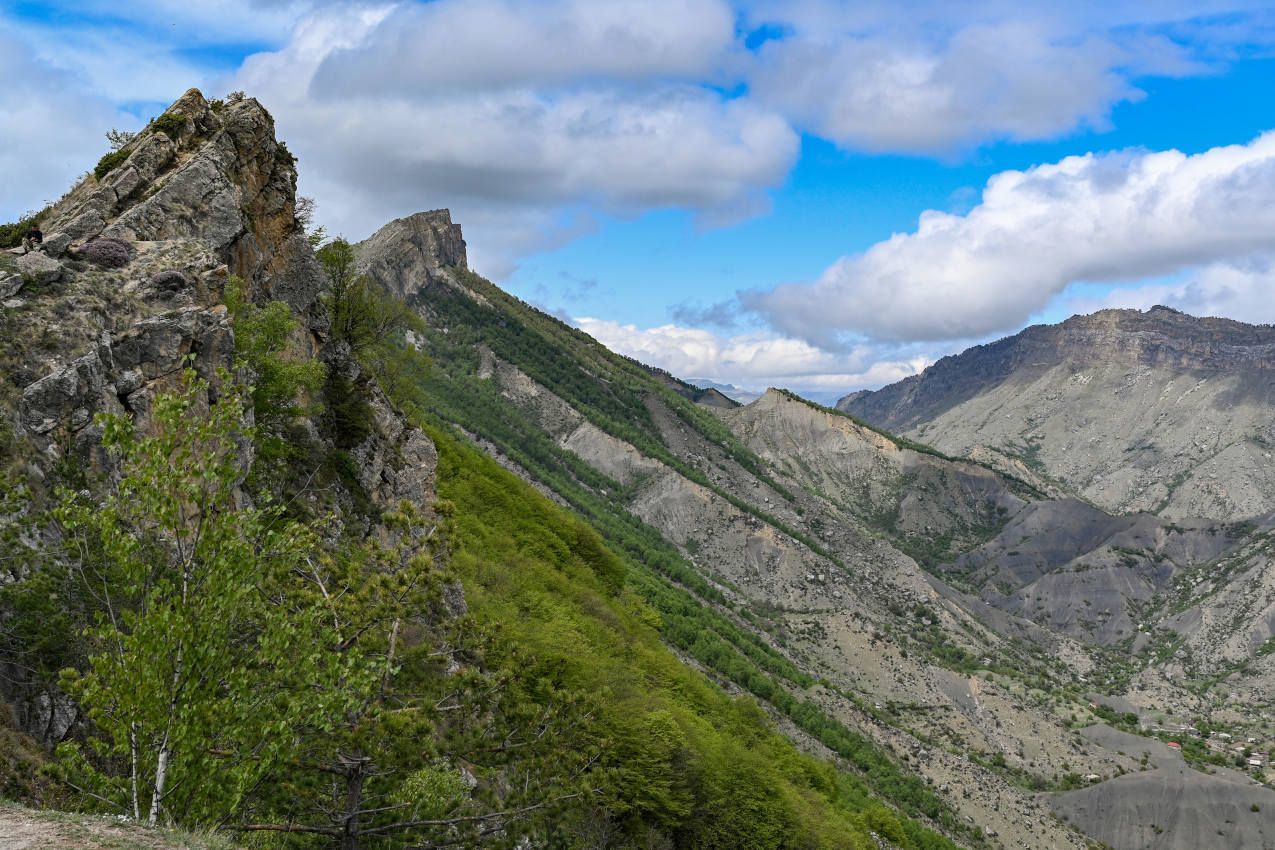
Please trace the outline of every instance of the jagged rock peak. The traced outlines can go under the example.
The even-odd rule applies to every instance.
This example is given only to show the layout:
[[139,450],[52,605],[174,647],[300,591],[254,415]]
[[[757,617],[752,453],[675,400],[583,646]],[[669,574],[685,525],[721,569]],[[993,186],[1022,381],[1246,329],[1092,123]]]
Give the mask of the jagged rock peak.
[[371,275],[394,293],[404,298],[417,294],[426,286],[439,282],[454,282],[450,270],[467,268],[466,246],[459,225],[452,222],[449,209],[421,212],[391,221],[366,240],[355,246],[360,268]]
[[1014,335],[943,358],[920,373],[875,392],[857,392],[841,399],[836,407],[893,430],[903,430],[1008,378],[1011,374],[1050,368],[1069,360],[1135,367],[1165,367],[1192,372],[1220,372],[1275,369],[1275,326],[1249,324],[1225,318],[1195,316],[1158,304],[1148,310],[1110,309],[1072,317],[1057,325],[1033,325]]
[[74,253],[77,246],[100,237],[137,242],[201,240],[234,273],[245,279],[256,296],[285,300],[298,310],[306,310],[314,300],[314,267],[295,215],[296,160],[276,138],[273,117],[256,99],[208,102],[198,89],[190,89],[115,154],[108,156],[44,217],[47,251],[54,256]]

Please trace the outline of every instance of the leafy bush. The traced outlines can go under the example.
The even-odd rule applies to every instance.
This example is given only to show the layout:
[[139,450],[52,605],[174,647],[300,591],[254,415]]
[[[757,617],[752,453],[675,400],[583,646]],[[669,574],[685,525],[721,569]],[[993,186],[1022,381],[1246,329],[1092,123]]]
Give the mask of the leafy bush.
[[170,112],[162,115],[152,122],[152,127],[157,131],[165,133],[169,138],[175,142],[185,125],[186,117],[182,113]]
[[128,159],[130,152],[123,150],[114,150],[102,156],[94,169],[94,176],[99,180],[103,179],[107,174]]
[[0,224],[0,249],[12,248],[18,246],[32,223],[38,223],[39,218],[49,211],[47,207],[38,213],[29,213],[19,220],[15,222]]
[[175,270],[166,270],[155,274],[150,277],[148,283],[150,287],[166,293],[175,293],[190,287],[190,282],[182,272]]
[[276,146],[279,159],[292,166],[296,165],[297,160],[296,156],[291,153],[284,141],[278,141]]
[[77,258],[89,261],[103,267],[112,268],[119,268],[127,265],[131,258],[126,243],[113,239],[100,239],[87,243],[80,247],[76,253]]
[[[324,383],[326,368],[317,361],[289,356],[290,338],[297,326],[297,320],[286,303],[276,301],[260,306],[246,301],[243,294],[244,281],[233,275],[227,283],[224,299],[234,322],[236,359],[254,372],[251,395],[254,418],[259,430],[258,460],[268,462],[288,456],[288,444],[280,436],[291,418],[312,412],[299,403],[299,397],[317,392]],[[163,275],[180,273],[164,271]]]

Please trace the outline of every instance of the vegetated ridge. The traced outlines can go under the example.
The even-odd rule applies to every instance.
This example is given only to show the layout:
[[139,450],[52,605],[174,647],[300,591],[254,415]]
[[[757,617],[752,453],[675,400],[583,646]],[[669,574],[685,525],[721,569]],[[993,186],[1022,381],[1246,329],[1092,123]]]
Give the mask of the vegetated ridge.
[[[1114,517],[1053,495],[1066,489],[1024,465],[998,474],[995,459],[966,460],[773,389],[743,408],[604,348],[586,335],[518,301],[468,269],[460,228],[441,210],[397,219],[357,246],[318,235],[297,217],[294,164],[259,103],[239,96],[209,103],[192,91],[45,214],[52,256],[4,260],[6,342],[1,350],[11,434],[6,436],[5,542],[23,557],[7,562],[4,696],[17,710],[10,750],[24,759],[7,793],[64,805],[110,805],[129,796],[118,759],[86,796],[81,762],[40,755],[40,744],[88,743],[101,733],[71,694],[93,695],[56,671],[91,669],[80,631],[93,603],[72,580],[42,506],[69,499],[61,517],[94,517],[80,498],[107,498],[120,472],[96,413],[126,415],[144,434],[173,418],[172,397],[195,372],[191,410],[216,410],[249,382],[255,433],[228,479],[246,522],[260,504],[296,533],[315,529],[316,578],[292,604],[336,607],[338,624],[372,618],[356,645],[351,670],[377,669],[382,697],[361,702],[361,722],[277,728],[328,772],[307,773],[285,758],[270,770],[223,741],[200,755],[206,770],[263,782],[233,799],[208,783],[177,784],[188,806],[261,841],[364,847],[404,841],[635,847],[1082,847],[1205,846],[1218,841],[1216,823],[1246,821],[1222,846],[1270,833],[1271,793],[1239,773],[1220,785],[1182,765],[1211,759],[1201,741],[1152,761],[1120,735],[1153,749],[1181,723],[1210,723],[1234,737],[1263,735],[1266,603],[1234,607],[1264,575],[1265,525]],[[1091,573],[1108,613],[1091,619],[1075,606],[1035,608],[1027,589],[1060,573]],[[420,607],[410,617],[389,591],[408,576],[421,583]],[[1206,784],[1213,809],[1205,819],[1173,817]],[[1242,640],[1222,617],[1224,599],[1242,616]],[[335,801],[320,776],[339,776],[345,793]],[[321,672],[332,655],[303,656]],[[1141,596],[1119,588],[1150,581]]]

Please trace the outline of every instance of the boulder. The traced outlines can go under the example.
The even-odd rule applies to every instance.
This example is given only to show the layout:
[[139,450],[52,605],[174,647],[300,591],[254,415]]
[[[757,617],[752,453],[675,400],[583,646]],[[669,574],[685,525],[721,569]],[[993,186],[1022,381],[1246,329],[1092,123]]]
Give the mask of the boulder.
[[61,278],[63,271],[61,263],[40,251],[35,251],[19,256],[16,260],[17,269],[24,282],[41,285],[53,282]]

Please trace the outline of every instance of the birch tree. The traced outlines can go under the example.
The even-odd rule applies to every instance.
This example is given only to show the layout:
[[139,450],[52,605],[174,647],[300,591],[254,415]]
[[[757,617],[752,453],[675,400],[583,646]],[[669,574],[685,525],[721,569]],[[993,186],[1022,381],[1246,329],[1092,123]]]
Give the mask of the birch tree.
[[305,577],[307,557],[317,548],[313,535],[298,524],[283,521],[273,507],[242,504],[237,490],[252,432],[243,425],[244,405],[236,395],[223,393],[218,403],[208,405],[208,386],[189,372],[180,391],[155,398],[149,435],[138,435],[128,417],[102,416],[103,444],[119,463],[120,474],[100,502],[81,494],[66,494],[57,513],[84,589],[96,596],[100,613],[84,635],[92,648],[84,671],[64,670],[63,683],[87,711],[91,727],[84,748],[69,744],[65,751],[84,792],[149,823],[178,820],[188,825],[213,825],[295,748],[302,721],[341,714],[341,700],[374,686],[376,671],[359,667],[359,654],[328,651],[337,639]]

